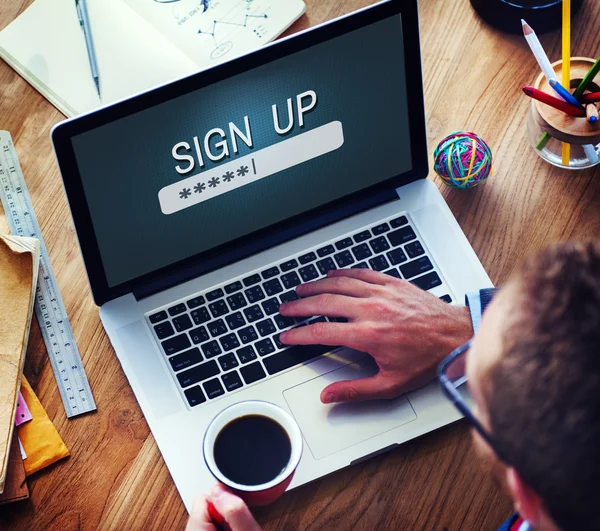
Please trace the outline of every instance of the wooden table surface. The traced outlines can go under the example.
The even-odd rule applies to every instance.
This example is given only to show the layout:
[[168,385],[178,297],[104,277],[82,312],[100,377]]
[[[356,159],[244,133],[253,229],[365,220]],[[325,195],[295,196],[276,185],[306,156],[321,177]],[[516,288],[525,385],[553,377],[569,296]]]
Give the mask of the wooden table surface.
[[[8,129],[13,137],[98,407],[95,414],[67,421],[37,323],[33,325],[25,372],[71,452],[71,457],[29,478],[30,500],[0,508],[1,529],[183,529],[187,514],[101,324],[97,308],[92,301],[60,177],[48,140],[51,127],[64,117],[6,64],[0,63],[0,129]],[[486,184],[469,191],[450,190],[436,180],[468,238],[495,283],[502,283],[524,256],[558,239],[591,237],[600,234],[600,176],[595,169],[572,173],[549,166],[534,154],[526,138],[527,101],[519,87],[532,82],[539,71],[522,37],[503,35],[480,22],[467,0],[421,0],[420,9],[429,152],[444,135],[456,130],[473,130],[487,140],[494,152],[494,175]],[[510,501],[498,490],[490,475],[481,470],[472,449],[466,424],[459,422],[355,467],[347,468],[289,493],[273,505],[256,511],[257,518],[266,530],[302,529],[495,530],[511,509]],[[596,57],[600,49],[600,4],[588,0],[573,23],[572,54]],[[296,31],[370,4],[370,0],[307,0],[307,14],[290,29]],[[28,6],[31,0],[1,0],[0,5],[0,29]],[[560,59],[560,36],[558,32],[541,37],[551,60]],[[0,232],[7,232],[6,219],[0,214]]]

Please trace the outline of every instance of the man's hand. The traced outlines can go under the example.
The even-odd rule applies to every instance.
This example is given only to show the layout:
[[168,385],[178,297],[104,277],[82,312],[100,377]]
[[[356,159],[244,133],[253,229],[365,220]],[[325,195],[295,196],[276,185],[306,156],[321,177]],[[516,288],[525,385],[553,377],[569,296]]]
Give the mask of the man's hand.
[[208,503],[211,501],[215,508],[225,520],[232,531],[261,531],[260,527],[253,517],[245,503],[238,497],[228,491],[221,485],[216,485],[211,491],[210,496],[198,495],[195,499],[191,513],[186,527],[186,531],[216,531],[221,528],[216,526],[211,519],[208,509]]
[[384,398],[392,398],[428,383],[433,379],[437,365],[452,350],[469,339],[473,334],[468,308],[452,306],[406,281],[367,269],[343,269],[330,271],[325,279],[297,286],[296,290],[301,299],[280,305],[280,314],[287,316],[314,316],[343,317],[348,319],[348,323],[318,323],[287,331],[281,335],[281,342],[288,344],[320,344],[334,346],[344,346],[368,353],[377,361],[379,372],[375,376],[358,380],[336,382],[326,387],[321,394],[321,402],[328,403]]

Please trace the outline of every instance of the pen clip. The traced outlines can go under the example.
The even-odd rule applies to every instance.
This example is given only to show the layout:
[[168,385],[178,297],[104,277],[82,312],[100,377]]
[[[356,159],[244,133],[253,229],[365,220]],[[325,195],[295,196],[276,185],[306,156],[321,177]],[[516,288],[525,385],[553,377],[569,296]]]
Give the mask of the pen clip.
[[83,16],[80,5],[80,0],[75,0],[76,9],[79,22],[81,27],[83,28],[84,24]]

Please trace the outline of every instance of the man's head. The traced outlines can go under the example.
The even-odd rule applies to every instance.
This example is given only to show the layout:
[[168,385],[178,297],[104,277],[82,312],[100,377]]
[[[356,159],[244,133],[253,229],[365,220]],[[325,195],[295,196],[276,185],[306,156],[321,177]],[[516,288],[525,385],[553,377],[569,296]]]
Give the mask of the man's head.
[[485,315],[468,357],[467,366],[470,388],[476,405],[474,414],[495,438],[509,465],[501,464],[481,438],[475,437],[477,450],[485,456],[509,491],[517,508],[537,529],[555,529],[554,523],[562,530],[600,529],[600,512],[597,506],[600,495],[600,244],[556,244],[539,255],[527,261],[492,303]]

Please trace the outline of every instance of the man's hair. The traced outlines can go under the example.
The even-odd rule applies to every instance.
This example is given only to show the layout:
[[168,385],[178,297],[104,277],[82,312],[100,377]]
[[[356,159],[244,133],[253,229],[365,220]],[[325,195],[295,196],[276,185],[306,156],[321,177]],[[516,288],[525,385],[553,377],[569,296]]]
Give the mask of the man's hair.
[[514,467],[523,479],[541,498],[550,517],[563,531],[600,529],[600,243],[563,243],[554,245],[527,261],[512,282],[513,292],[519,292],[511,303],[513,312],[503,330],[501,360],[490,369],[490,383],[485,392],[492,431],[509,464]]

